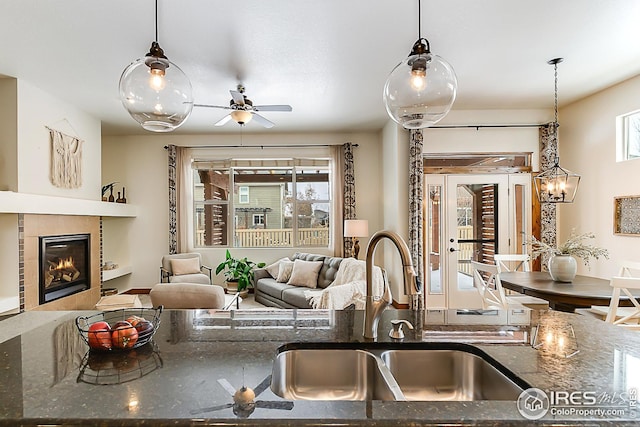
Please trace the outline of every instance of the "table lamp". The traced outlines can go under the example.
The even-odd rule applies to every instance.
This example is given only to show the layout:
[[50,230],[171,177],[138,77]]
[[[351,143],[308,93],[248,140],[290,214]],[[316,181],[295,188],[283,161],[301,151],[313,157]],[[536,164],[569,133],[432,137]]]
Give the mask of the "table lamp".
[[358,237],[368,237],[368,220],[344,220],[344,237],[352,237],[352,256],[357,259],[360,249],[358,240],[355,239]]

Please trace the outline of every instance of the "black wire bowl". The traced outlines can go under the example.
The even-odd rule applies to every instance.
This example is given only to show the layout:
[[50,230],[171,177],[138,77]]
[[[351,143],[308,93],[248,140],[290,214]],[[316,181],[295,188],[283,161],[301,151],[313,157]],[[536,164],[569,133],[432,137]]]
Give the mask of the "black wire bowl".
[[150,373],[163,366],[163,362],[155,342],[151,341],[130,351],[124,352],[100,352],[88,351],[85,355],[81,364],[79,374],[76,381],[90,384],[101,385],[107,385],[120,384],[138,379]]
[[[130,308],[103,312],[88,316],[78,316],[75,321],[78,330],[84,342],[89,346],[91,351],[101,352],[120,351],[127,351],[141,347],[150,341],[160,325],[160,316],[164,306],[160,306],[156,308]],[[92,347],[89,342],[90,333],[89,329],[92,324],[99,321],[105,321],[111,326],[120,321],[124,321],[133,316],[141,317],[150,322],[153,327],[141,330],[136,329],[137,334],[137,338],[134,344],[125,348],[119,348],[113,345],[109,347]],[[128,332],[125,327],[124,332]]]

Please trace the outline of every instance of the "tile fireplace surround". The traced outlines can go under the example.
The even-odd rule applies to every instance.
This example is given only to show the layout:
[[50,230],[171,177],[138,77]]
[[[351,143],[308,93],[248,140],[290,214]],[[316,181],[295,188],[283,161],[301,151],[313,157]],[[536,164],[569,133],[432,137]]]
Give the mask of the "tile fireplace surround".
[[[99,216],[53,215],[25,214],[19,219],[20,237],[20,263],[22,267],[20,271],[20,289],[21,311],[40,310],[78,310],[93,309],[100,297],[101,233],[101,220]],[[45,304],[39,305],[39,257],[39,236],[63,235],[66,234],[90,234],[90,262],[91,268],[90,289],[55,300]]]

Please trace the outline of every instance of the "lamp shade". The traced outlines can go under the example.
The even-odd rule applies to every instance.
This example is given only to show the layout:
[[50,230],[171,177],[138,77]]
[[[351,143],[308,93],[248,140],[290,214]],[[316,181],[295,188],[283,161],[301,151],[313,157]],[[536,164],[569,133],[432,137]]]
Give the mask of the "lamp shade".
[[235,110],[230,113],[232,119],[239,124],[242,125],[249,123],[252,120],[253,116],[250,111],[242,110]]
[[[125,68],[120,78],[119,85],[120,98],[124,107],[135,120],[141,124],[144,129],[155,132],[169,132],[179,127],[189,116],[193,107],[192,87],[190,81],[182,70],[163,56],[148,56],[138,59]],[[153,45],[151,51],[155,53]]]
[[344,237],[368,237],[368,220],[344,220]]
[[432,126],[446,116],[452,107],[456,97],[457,89],[457,78],[452,66],[442,58],[429,52],[418,54],[413,53],[395,67],[390,74],[384,86],[383,98],[386,109],[389,115],[393,120],[407,129],[418,129]]

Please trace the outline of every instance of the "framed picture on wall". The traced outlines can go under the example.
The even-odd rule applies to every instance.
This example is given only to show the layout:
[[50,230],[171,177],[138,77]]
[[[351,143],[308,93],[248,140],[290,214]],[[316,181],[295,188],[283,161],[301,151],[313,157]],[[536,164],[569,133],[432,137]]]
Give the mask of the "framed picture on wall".
[[621,196],[619,197],[614,197],[614,234],[621,235],[625,235],[640,236],[640,196]]

